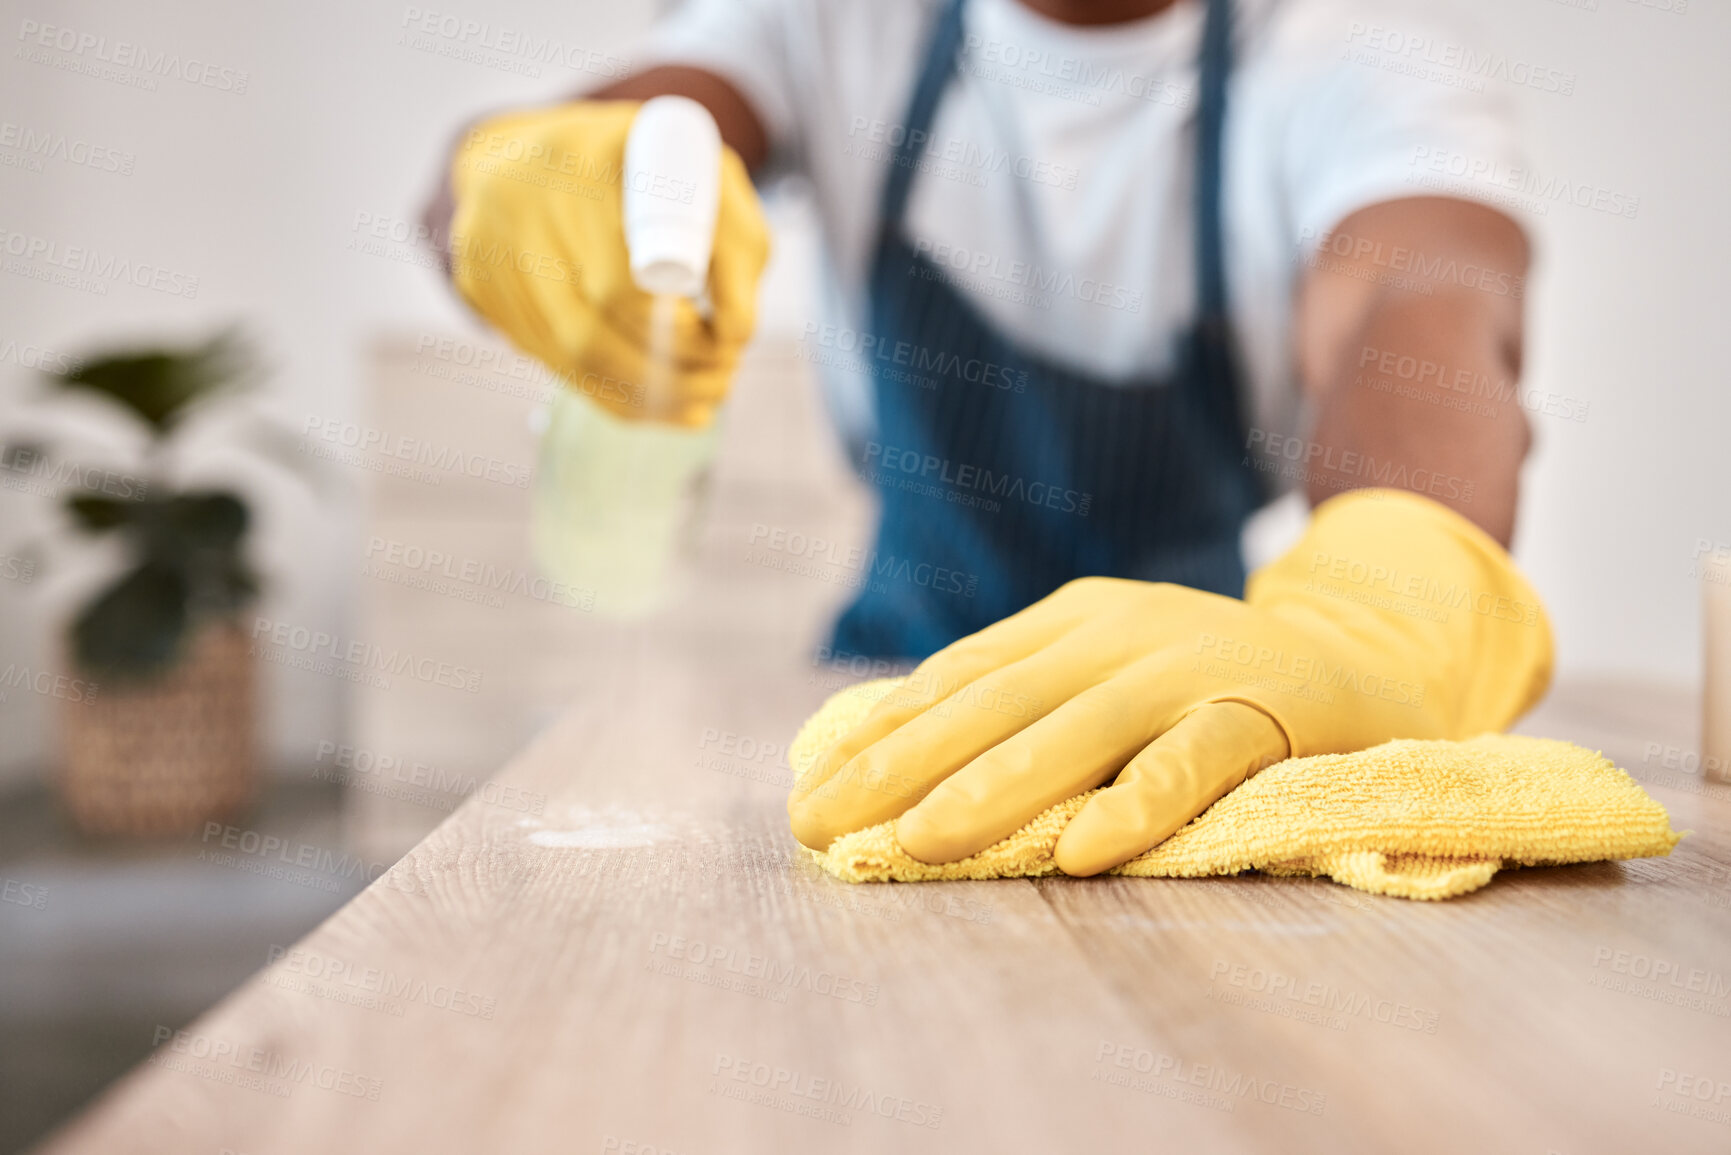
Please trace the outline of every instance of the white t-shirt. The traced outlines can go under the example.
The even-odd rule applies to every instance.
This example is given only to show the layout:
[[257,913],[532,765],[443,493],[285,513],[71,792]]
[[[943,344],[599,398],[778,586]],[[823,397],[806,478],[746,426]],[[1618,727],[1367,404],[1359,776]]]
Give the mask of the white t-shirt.
[[[941,267],[1000,331],[1025,348],[1111,380],[1143,379],[1172,370],[1178,339],[1194,312],[1193,175],[1202,0],[1182,0],[1153,17],[1114,26],[1080,27],[1054,22],[1011,0],[972,0],[965,12],[963,65],[944,90],[914,183],[903,235]],[[1438,191],[1424,182],[1438,156],[1465,157],[1503,172],[1522,163],[1512,119],[1497,81],[1447,67],[1465,41],[1391,0],[1238,0],[1223,152],[1225,245],[1232,316],[1252,388],[1252,424],[1275,432],[1294,433],[1303,421],[1292,352],[1292,298],[1318,242],[1343,218],[1365,205]],[[775,164],[808,177],[825,237],[825,301],[805,329],[840,421],[855,436],[870,425],[870,387],[850,350],[868,329],[866,291],[883,182],[940,0],[689,0],[653,32],[642,59],[699,66],[725,77],[748,99],[769,134]],[[1493,200],[1462,183],[1448,194]]]

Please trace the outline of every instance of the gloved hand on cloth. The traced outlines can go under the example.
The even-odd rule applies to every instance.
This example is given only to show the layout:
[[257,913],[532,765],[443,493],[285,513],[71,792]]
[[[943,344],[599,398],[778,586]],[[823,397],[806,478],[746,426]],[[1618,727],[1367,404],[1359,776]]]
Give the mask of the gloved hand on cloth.
[[1503,548],[1464,517],[1426,498],[1402,491],[1360,489],[1319,505],[1301,543],[1251,577],[1243,601],[1167,584],[1096,578],[1073,581],[1040,602],[933,655],[802,773],[788,802],[793,832],[805,846],[822,851],[841,835],[892,820],[900,849],[923,864],[951,863],[991,847],[1054,806],[1110,782],[1068,818],[1051,856],[1064,873],[1090,876],[1123,863],[1160,843],[1258,771],[1283,759],[1360,751],[1395,738],[1464,739],[1504,728],[1539,700],[1550,680],[1553,638],[1539,600]]
[[625,240],[621,187],[625,142],[640,105],[632,101],[586,101],[504,115],[479,123],[468,132],[454,155],[450,174],[454,205],[448,247],[454,284],[470,305],[522,350],[566,377],[571,387],[626,419],[649,419],[687,426],[705,426],[724,397],[755,324],[757,282],[768,256],[769,234],[755,193],[739,155],[724,146],[717,225],[708,279],[709,314],[705,316],[688,300],[676,298],[667,369],[651,367],[653,298],[633,283]]

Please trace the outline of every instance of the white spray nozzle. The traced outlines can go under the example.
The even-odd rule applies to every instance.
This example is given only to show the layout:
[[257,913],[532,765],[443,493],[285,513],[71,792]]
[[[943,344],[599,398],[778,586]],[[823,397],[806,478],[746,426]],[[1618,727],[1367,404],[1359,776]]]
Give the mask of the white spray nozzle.
[[706,284],[719,203],[721,141],[715,121],[700,103],[680,96],[660,96],[647,101],[638,112],[626,141],[623,178],[623,217],[632,277],[638,287],[650,293],[699,298]]

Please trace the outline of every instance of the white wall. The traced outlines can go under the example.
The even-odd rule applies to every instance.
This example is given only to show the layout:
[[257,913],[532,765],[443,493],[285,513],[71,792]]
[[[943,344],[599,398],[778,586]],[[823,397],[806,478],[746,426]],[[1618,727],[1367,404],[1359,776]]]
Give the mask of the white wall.
[[1633,221],[1561,205],[1548,214],[1530,318],[1529,380],[1536,388],[1589,401],[1589,416],[1582,424],[1538,418],[1539,448],[1529,472],[1517,552],[1549,603],[1557,630],[1563,671],[1628,671],[1698,682],[1700,589],[1690,570],[1697,539],[1731,543],[1731,492],[1722,463],[1731,410],[1724,370],[1731,356],[1731,332],[1721,319],[1730,296],[1722,272],[1731,253],[1731,226],[1723,207],[1731,170],[1720,121],[1731,102],[1731,71],[1723,66],[1731,15],[1726,5],[1691,0],[1682,14],[1660,7],[1678,0],[1597,0],[1597,12],[1545,0],[1475,1],[1499,47],[1579,74],[1572,97],[1530,93],[1521,101],[1540,171],[1641,198]]
[[[142,7],[42,0],[4,0],[0,122],[111,148],[133,159],[124,176],[48,159],[41,172],[0,165],[0,229],[88,247],[199,278],[195,299],[114,283],[103,296],[0,272],[0,340],[75,352],[128,335],[197,334],[239,317],[263,338],[277,370],[270,389],[276,410],[297,426],[309,416],[356,419],[364,342],[381,328],[462,329],[473,325],[426,269],[349,250],[358,213],[412,219],[450,131],[478,109],[542,99],[601,78],[545,65],[539,77],[420,50],[402,42],[410,10],[429,9],[564,40],[619,59],[650,14],[651,5],[537,0],[433,5],[315,0],[261,6],[178,0]],[[1598,0],[1594,10],[1552,0],[1465,0],[1494,49],[1576,75],[1573,95],[1521,92],[1541,171],[1641,198],[1634,220],[1559,204],[1549,210],[1534,293],[1528,385],[1589,403],[1584,423],[1537,417],[1540,445],[1530,471],[1518,552],[1552,606],[1565,672],[1624,671],[1694,682],[1698,663],[1698,593],[1689,568],[1697,539],[1731,542],[1721,463],[1731,404],[1720,381],[1731,338],[1720,319],[1731,229],[1719,207],[1731,176],[1719,120],[1731,101],[1731,76],[1722,64],[1731,12],[1696,0],[1681,15],[1656,6],[1681,0]],[[313,497],[289,485],[267,488],[261,553],[274,584],[269,614],[340,631],[348,599],[356,529],[352,488]],[[15,56],[31,20],[245,72],[244,94],[162,78],[153,92]],[[66,573],[25,584],[0,580],[0,664],[49,662],[48,607],[67,604],[75,581]],[[273,697],[272,748],[282,762],[343,726],[338,685]],[[787,225],[767,299],[766,328],[796,335],[809,307],[809,225]],[[51,702],[15,690],[0,706],[0,778],[39,768],[48,738]],[[0,558],[41,519],[43,502],[0,489]],[[27,371],[14,347],[0,363],[0,431],[17,428]],[[50,51],[62,65],[92,58]]]

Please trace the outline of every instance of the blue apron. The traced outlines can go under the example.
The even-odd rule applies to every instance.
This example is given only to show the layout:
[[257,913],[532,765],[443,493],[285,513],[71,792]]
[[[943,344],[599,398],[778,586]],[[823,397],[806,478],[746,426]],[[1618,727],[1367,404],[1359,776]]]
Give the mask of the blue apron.
[[835,625],[830,649],[835,655],[916,660],[1021,609],[1077,576],[1106,575],[1176,583],[1239,597],[1246,579],[1238,541],[1243,522],[1264,500],[1262,484],[1245,459],[1239,386],[1230,346],[1220,220],[1220,147],[1230,49],[1230,1],[1208,0],[1200,63],[1195,192],[1197,317],[1184,336],[1173,379],[1112,382],[1044,359],[994,329],[939,268],[901,235],[905,207],[939,97],[959,62],[964,1],[950,0],[938,19],[885,184],[870,282],[871,329],[880,355],[871,359],[878,429],[861,465],[881,496],[881,518],[861,593]]

